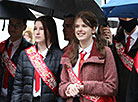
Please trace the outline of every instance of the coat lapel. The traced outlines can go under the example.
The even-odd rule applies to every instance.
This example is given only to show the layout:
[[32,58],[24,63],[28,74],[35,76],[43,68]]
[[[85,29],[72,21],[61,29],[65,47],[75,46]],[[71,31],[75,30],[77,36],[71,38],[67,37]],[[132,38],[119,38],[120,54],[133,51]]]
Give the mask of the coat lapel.
[[97,48],[96,47],[96,41],[94,41],[93,45],[90,56],[88,58],[85,62],[84,60],[84,63],[89,63],[87,62],[96,63],[104,63],[104,59],[100,59],[100,55],[101,56],[98,52]]
[[[89,56],[87,60],[85,60],[83,64],[86,63],[104,63],[105,59],[100,59],[100,55],[101,56],[98,52],[97,48],[96,47],[96,41],[94,41],[93,45],[90,56]],[[70,66],[71,67],[72,66],[70,62],[69,56],[68,56],[71,50],[69,50],[66,52],[65,53],[62,57],[61,62],[61,64],[66,64]],[[70,47],[70,49],[71,49],[71,48]]]

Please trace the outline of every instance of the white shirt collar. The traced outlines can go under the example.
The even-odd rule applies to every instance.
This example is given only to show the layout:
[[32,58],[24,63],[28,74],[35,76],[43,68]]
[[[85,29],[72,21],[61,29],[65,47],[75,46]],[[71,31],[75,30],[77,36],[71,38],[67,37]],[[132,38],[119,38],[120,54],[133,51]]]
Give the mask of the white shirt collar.
[[43,57],[44,58],[45,58],[48,52],[48,49],[49,48],[50,48],[52,44],[49,45],[48,48],[46,48],[43,52],[40,52],[38,49],[39,55],[40,53]]
[[[87,52],[87,54],[90,53],[93,45],[93,41],[95,40],[92,40],[91,44],[86,48],[84,49],[79,46],[79,54],[80,52],[84,53]],[[83,51],[84,52],[82,52],[82,51]]]
[[9,41],[9,45],[12,43],[14,47],[18,47],[20,44],[22,40],[22,36],[21,38],[13,42],[10,40]]
[[[135,31],[131,34],[131,38],[133,39],[137,39],[138,35],[138,26]],[[125,36],[125,41],[127,41],[127,37],[130,35],[126,34],[125,30],[124,32]]]
[[38,51],[40,55],[41,54],[43,57],[44,59],[47,54],[48,50],[47,48],[42,52]]

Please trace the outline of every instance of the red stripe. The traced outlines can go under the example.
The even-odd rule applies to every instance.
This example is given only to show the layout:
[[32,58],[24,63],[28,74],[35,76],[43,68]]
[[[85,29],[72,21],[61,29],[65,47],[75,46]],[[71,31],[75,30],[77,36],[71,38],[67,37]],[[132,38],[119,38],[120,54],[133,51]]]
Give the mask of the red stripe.
[[137,51],[136,57],[134,59],[134,66],[136,70],[137,74],[138,72],[138,53]]

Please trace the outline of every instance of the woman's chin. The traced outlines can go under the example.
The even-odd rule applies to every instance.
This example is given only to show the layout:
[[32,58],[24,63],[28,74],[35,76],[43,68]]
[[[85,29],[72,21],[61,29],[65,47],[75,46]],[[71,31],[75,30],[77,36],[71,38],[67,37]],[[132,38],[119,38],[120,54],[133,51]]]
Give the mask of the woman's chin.
[[38,40],[35,40],[36,43],[40,43],[42,41]]

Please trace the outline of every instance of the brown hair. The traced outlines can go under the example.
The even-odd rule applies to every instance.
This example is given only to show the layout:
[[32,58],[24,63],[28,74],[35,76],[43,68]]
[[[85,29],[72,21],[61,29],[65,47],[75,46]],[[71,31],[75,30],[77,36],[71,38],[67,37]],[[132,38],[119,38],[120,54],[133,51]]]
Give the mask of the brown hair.
[[[80,18],[81,18],[83,22],[87,25],[92,28],[95,27],[99,26],[98,25],[98,21],[95,15],[91,12],[86,11],[82,11],[78,13],[75,18],[75,21]],[[74,33],[74,39],[72,41],[72,51],[71,51],[69,56],[71,61],[72,66],[75,66],[76,63],[78,58],[79,48],[79,41],[76,37]],[[102,42],[101,37],[97,34],[95,32],[96,40],[96,46],[99,53],[101,55],[104,57],[105,57],[105,53],[104,44]],[[74,29],[75,32],[75,27],[73,27]]]

